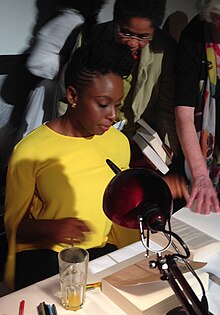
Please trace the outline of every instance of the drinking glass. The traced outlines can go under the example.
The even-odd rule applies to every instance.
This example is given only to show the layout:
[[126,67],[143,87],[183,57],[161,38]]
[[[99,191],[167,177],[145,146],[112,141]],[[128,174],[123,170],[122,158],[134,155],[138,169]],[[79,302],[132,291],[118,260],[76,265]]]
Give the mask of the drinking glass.
[[81,308],[84,303],[86,294],[86,287],[88,264],[89,258],[89,254],[86,250],[79,247],[68,248],[63,250],[58,254],[59,268],[60,281],[61,289],[61,300],[62,304],[65,309],[75,311]]

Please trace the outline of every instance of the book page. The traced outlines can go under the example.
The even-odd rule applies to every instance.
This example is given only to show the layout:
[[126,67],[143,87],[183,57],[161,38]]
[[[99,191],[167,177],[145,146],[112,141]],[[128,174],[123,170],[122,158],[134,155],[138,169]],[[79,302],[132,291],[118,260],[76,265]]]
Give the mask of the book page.
[[[204,260],[211,255],[218,252],[220,249],[220,241],[197,229],[173,217],[171,219],[171,230],[177,234],[189,248],[191,255],[191,259],[195,259]],[[157,243],[162,246],[166,246],[169,242],[163,233],[157,233],[155,234],[151,234],[151,240]],[[172,237],[173,242],[177,245],[182,252],[185,251],[181,249],[181,245]],[[172,246],[168,249],[174,251],[175,251]]]
[[174,232],[179,235],[182,239],[188,246],[194,250],[196,250],[205,246],[218,242],[220,243],[218,240],[213,238],[205,233],[173,217],[172,216],[171,223],[171,227]]
[[210,212],[210,213],[206,215],[200,214],[191,210],[191,209],[185,207],[181,209],[174,213],[172,217],[174,217],[183,222],[184,222],[189,225],[194,227],[220,241],[220,228],[219,224],[220,220],[220,213]]

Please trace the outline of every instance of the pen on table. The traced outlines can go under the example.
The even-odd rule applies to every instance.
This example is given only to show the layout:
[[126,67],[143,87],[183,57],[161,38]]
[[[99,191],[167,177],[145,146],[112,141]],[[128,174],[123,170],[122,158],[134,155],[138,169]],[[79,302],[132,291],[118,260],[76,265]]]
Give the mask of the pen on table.
[[37,308],[38,308],[38,311],[39,315],[46,315],[46,312],[45,311],[43,301],[42,304],[41,302]]
[[45,302],[43,302],[43,304],[44,310],[46,315],[50,315],[49,309],[48,308]]
[[54,312],[52,306],[49,304],[47,304],[48,312],[49,310],[48,314],[50,315],[54,315]]
[[25,302],[23,299],[20,303],[19,310],[19,315],[24,315],[24,310]]
[[101,282],[97,282],[95,283],[91,283],[86,285],[86,289],[91,289],[99,287],[101,287]]
[[52,308],[53,312],[54,315],[58,315],[57,310],[55,304],[52,304]]

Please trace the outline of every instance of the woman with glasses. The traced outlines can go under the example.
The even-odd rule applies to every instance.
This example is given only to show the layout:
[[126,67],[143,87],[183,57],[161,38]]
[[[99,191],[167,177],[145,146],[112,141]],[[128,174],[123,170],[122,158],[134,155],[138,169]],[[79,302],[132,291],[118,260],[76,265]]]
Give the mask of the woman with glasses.
[[163,141],[178,155],[179,151],[179,143],[175,128],[174,107],[174,69],[176,50],[176,43],[171,36],[159,28],[164,18],[166,0],[116,0],[114,6],[113,17],[113,21],[98,24],[93,27],[92,36],[92,40],[97,40],[105,38],[111,38],[120,43],[127,46],[131,49],[135,62],[135,66],[132,74],[128,79],[124,81],[125,94],[124,103],[121,110],[127,122],[122,131],[131,139],[135,131],[135,122],[141,117],[145,120],[156,130]]

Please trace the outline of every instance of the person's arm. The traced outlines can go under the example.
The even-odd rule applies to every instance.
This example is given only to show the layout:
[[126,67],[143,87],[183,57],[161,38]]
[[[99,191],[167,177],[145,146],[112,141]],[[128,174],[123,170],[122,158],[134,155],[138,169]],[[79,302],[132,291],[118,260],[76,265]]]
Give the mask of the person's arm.
[[53,79],[58,73],[60,69],[60,52],[66,40],[70,34],[76,27],[84,22],[83,17],[74,10],[67,9],[61,12],[60,15],[50,21],[44,26],[39,31],[37,35],[36,42],[33,48],[27,61],[27,68],[33,75],[47,79]]
[[191,173],[192,179],[192,187],[189,200],[188,199],[187,206],[189,209],[196,200],[196,212],[208,214],[212,208],[216,212],[220,211],[219,203],[216,192],[210,179],[204,158],[202,154],[194,123],[194,107],[180,106],[176,106],[176,121],[177,131],[184,155]]
[[45,219],[36,219],[31,216],[29,210],[31,205],[34,205],[37,193],[36,176],[39,170],[37,159],[32,157],[35,156],[33,146],[26,146],[24,142],[19,144],[18,145],[12,155],[9,165],[7,174],[5,212],[5,226],[8,239],[10,244],[17,242],[29,243],[46,242],[51,242],[55,244],[59,242],[70,244],[79,243],[84,239],[84,232],[88,232],[90,231],[86,224],[78,219],[72,218],[55,219],[51,218]]
[[39,220],[35,220],[28,217],[28,212],[23,218],[20,223],[18,227],[17,234],[17,241],[21,243],[36,243],[50,242],[55,244],[60,243],[64,243],[72,245],[74,244],[78,244],[85,240],[85,232],[90,232],[90,231],[86,224],[82,221],[75,218],[56,219],[47,220],[43,219]]
[[176,123],[177,131],[183,152],[191,174],[191,190],[189,199],[187,205],[190,208],[195,201],[195,211],[202,213],[209,213],[212,207],[215,212],[219,211],[219,204],[214,187],[209,177],[205,159],[202,154],[198,137],[195,127],[195,120],[194,111],[197,110],[198,94],[198,88],[200,80],[206,78],[206,74],[201,73],[204,57],[204,46],[203,41],[204,27],[204,23],[197,15],[188,25],[179,38],[176,71],[176,107],[175,111],[176,117]]

